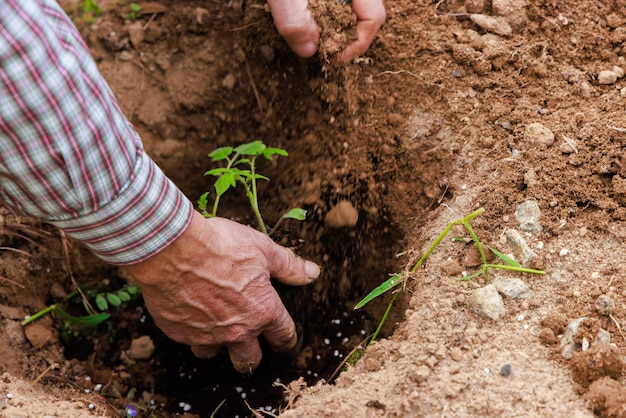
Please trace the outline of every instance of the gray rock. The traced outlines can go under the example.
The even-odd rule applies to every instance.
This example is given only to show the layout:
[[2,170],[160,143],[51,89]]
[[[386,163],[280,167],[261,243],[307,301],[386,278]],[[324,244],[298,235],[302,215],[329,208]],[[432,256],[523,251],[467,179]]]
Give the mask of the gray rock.
[[613,300],[609,296],[605,295],[600,295],[596,300],[595,304],[595,308],[598,313],[602,315],[606,315],[607,316],[612,315],[615,309],[615,304]]
[[484,287],[476,289],[466,298],[466,305],[477,314],[496,320],[503,318],[506,314],[506,310],[502,298],[493,284],[489,284]]
[[520,229],[527,232],[536,233],[542,232],[543,228],[540,222],[541,216],[541,212],[538,203],[534,200],[527,200],[518,206],[515,211],[515,215],[520,224]]
[[499,293],[507,297],[514,299],[523,299],[528,298],[532,296],[532,292],[526,284],[521,279],[515,278],[497,278],[492,283],[496,288]]
[[598,77],[598,82],[599,84],[608,85],[613,84],[617,81],[618,77],[618,74],[611,70],[604,70],[599,72]]
[[526,241],[520,232],[514,229],[507,229],[504,233],[507,243],[511,246],[514,254],[519,260],[522,265],[526,265],[531,262],[536,255],[530,248],[526,242]]
[[572,355],[580,348],[580,344],[575,342],[575,336],[579,329],[581,324],[588,317],[581,317],[574,320],[569,323],[561,341],[562,355],[565,359],[571,359]]
[[597,335],[595,340],[594,341],[593,345],[598,344],[610,344],[611,339],[611,335],[610,332],[604,329],[600,328]]

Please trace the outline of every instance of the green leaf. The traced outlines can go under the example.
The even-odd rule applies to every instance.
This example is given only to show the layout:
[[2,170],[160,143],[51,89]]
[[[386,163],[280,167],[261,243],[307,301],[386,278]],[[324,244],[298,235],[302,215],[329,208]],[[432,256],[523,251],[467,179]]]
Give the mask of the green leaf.
[[220,176],[224,174],[224,173],[228,173],[232,171],[232,169],[228,168],[220,167],[222,168],[217,168],[206,171],[204,174],[206,176],[212,175],[213,176]]
[[485,246],[503,261],[507,264],[514,267],[522,267],[520,263],[504,254],[489,246]]
[[262,154],[266,159],[271,160],[273,155],[286,156],[288,156],[287,150],[286,152],[285,150],[278,148],[269,147],[264,150],[263,150]]
[[132,285],[125,288],[125,291],[131,295],[134,295],[141,292],[141,288],[137,285]]
[[114,306],[118,307],[117,306],[121,305],[122,302],[120,298],[115,294],[111,293],[107,293],[106,296],[106,298],[110,305]]
[[233,174],[243,177],[248,178],[252,177],[251,176],[251,171],[247,169],[243,169],[233,168],[232,170]]
[[233,151],[233,147],[222,147],[215,150],[208,155],[214,161],[220,161],[225,159],[231,155]]
[[266,148],[265,144],[261,141],[257,140],[247,144],[243,144],[235,148],[235,151],[243,155],[258,155],[262,153]]
[[399,284],[403,282],[404,273],[400,273],[393,276],[384,282],[373,290],[355,306],[355,310],[360,308],[364,306],[372,300],[388,291]]
[[302,221],[306,219],[306,217],[307,211],[301,208],[292,208],[292,209],[282,216],[282,218],[287,219],[294,219]]
[[216,180],[215,184],[215,188],[218,196],[222,195],[231,187],[235,187],[236,185],[234,173],[230,172],[229,173],[225,173]]
[[100,309],[102,311],[106,311],[108,308],[108,304],[103,294],[98,294],[95,298],[95,303],[99,310]]
[[207,206],[208,202],[208,198],[209,192],[204,192],[197,201],[198,207],[201,211],[206,211]]
[[93,13],[93,15],[98,16],[101,14],[101,10],[99,6],[92,0],[85,0],[83,4],[83,12],[88,13]]
[[458,279],[460,281],[468,281],[474,278],[479,276],[484,273],[485,273],[485,269],[484,267],[479,270],[469,275],[464,276]]
[[130,294],[123,290],[121,290],[116,293],[121,302],[127,302],[131,300],[131,298]]
[[130,5],[130,9],[134,12],[136,13],[140,11],[141,11],[141,6],[139,4],[135,3],[131,3]]
[[[269,178],[260,174],[259,175],[258,173],[253,176],[255,179],[260,179],[264,180],[269,181]],[[252,177],[252,176],[249,176],[249,178]]]
[[111,315],[107,313],[103,313],[88,315],[80,317],[76,317],[69,314],[62,310],[61,308],[57,307],[55,310],[63,319],[74,324],[81,326],[94,326],[103,322],[107,320]]

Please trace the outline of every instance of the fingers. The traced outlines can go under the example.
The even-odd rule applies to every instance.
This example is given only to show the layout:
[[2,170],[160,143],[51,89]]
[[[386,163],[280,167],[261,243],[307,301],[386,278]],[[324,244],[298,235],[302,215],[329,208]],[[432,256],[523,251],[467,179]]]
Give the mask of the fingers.
[[292,251],[286,248],[272,242],[268,249],[266,247],[266,256],[269,264],[270,276],[285,284],[294,286],[305,285],[310,283],[320,275],[320,269],[318,265],[295,255]]
[[262,354],[260,346],[256,337],[247,341],[238,343],[233,343],[228,346],[228,350],[231,361],[235,370],[243,374],[248,374],[257,368],[260,363],[262,358]]
[[218,347],[210,346],[201,346],[195,345],[197,346],[191,346],[192,353],[197,357],[200,358],[210,359],[215,357],[219,353],[219,349]]
[[290,315],[281,303],[280,311],[277,315],[275,321],[262,333],[275,352],[287,352],[295,346],[297,342],[297,335],[295,325]]
[[275,25],[278,31],[294,51],[298,55],[305,58],[310,57],[316,52],[319,42],[319,33],[317,25],[308,8],[308,4],[307,0],[268,0]]
[[340,55],[339,60],[343,63],[347,63],[359,56],[365,53],[371,44],[378,31],[386,19],[386,12],[382,0],[353,0],[352,4],[353,10],[358,20],[356,29],[357,39],[346,48]]

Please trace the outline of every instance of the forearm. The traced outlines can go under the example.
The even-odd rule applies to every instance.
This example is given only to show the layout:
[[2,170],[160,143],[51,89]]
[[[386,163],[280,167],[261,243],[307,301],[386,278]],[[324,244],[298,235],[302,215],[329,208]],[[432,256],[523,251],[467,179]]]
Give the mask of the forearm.
[[0,199],[18,213],[42,219],[64,230],[106,261],[117,264],[134,263],[150,257],[180,236],[190,222],[192,210],[191,204],[145,153],[139,137],[120,109],[106,82],[101,76],[79,34],[54,0],[37,1],[0,1]]

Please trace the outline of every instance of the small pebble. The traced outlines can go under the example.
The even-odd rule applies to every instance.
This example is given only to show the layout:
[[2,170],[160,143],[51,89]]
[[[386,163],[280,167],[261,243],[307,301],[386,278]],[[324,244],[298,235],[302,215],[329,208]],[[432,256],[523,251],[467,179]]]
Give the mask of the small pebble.
[[599,72],[598,77],[598,83],[604,85],[608,85],[613,84],[617,81],[618,75],[614,71],[610,70],[604,70]]
[[590,345],[589,340],[585,337],[584,336],[581,345],[581,349],[582,351],[586,351],[588,350]]
[[500,375],[504,377],[508,377],[511,374],[512,368],[510,364],[505,364],[501,367],[500,371]]
[[615,308],[615,304],[613,300],[609,296],[605,295],[601,295],[596,299],[595,306],[597,312],[602,315],[609,316],[614,312]]
[[569,254],[569,250],[566,248],[564,248],[560,250],[559,255],[559,256],[563,257]]

